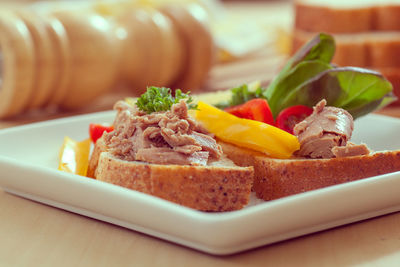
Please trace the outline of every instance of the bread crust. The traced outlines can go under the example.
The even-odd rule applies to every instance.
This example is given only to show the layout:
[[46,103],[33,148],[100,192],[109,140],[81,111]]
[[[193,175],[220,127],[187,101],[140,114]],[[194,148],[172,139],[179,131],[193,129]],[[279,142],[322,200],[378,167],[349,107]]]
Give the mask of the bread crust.
[[307,31],[319,32],[320,31],[332,33],[350,33],[368,31],[371,29],[373,15],[373,10],[371,7],[359,8],[334,8],[331,6],[317,5],[309,4],[304,1],[296,1],[294,6],[295,10],[295,28]]
[[379,6],[374,9],[374,16],[375,16],[373,28],[378,31],[400,31],[400,5],[390,4],[388,4],[383,6]]
[[[393,92],[398,98],[400,95],[400,68],[380,68],[376,70],[379,71],[384,77],[390,81],[393,87]],[[393,103],[393,105],[399,105],[400,103],[400,97],[398,100]]]
[[96,179],[152,195],[192,208],[203,211],[228,211],[241,209],[248,203],[253,182],[253,167],[198,166],[178,165],[165,165],[151,164],[135,161],[127,161],[121,160],[106,152],[102,152],[99,157],[98,165],[95,173]]
[[[334,34],[336,49],[332,62],[340,66],[353,66],[373,68],[400,68],[400,33],[394,32],[390,32],[382,33],[374,32],[372,33],[346,34]],[[295,30],[293,34],[293,42],[292,51],[293,53],[313,38],[318,33],[314,32],[308,32],[300,30]]]
[[295,194],[343,183],[357,180],[400,170],[400,151],[377,152],[369,155],[340,158],[324,159],[277,159],[269,158],[262,154],[246,149],[237,147],[228,143],[218,142],[222,147],[224,152],[239,166],[254,166],[254,182],[253,189],[258,197],[265,200],[272,200]]
[[368,47],[368,52],[367,56],[369,56],[369,61],[370,61],[368,65],[374,68],[387,68],[400,67],[400,34],[397,33],[395,37],[391,38],[373,38],[367,43]]
[[95,145],[90,158],[87,176],[103,181],[152,195],[189,207],[199,210],[206,211],[228,211],[241,209],[248,203],[253,182],[254,171],[253,167],[244,167],[233,166],[232,162],[224,158],[210,166],[166,165],[151,164],[135,161],[126,161],[118,159],[111,154],[107,152],[107,147],[103,138],[104,135],[98,139]]
[[95,144],[89,160],[89,164],[86,177],[95,178],[95,174],[98,164],[99,158],[101,153],[107,150],[107,147],[103,138],[104,134],[103,135],[103,136],[98,139]]
[[353,5],[348,5],[344,6],[339,3],[320,1],[296,0],[294,4],[295,16],[295,28],[298,29],[313,32],[317,32],[322,31],[330,33],[353,33],[373,31],[400,31],[400,4],[384,3],[378,1],[374,3],[362,3],[362,1],[354,1]]

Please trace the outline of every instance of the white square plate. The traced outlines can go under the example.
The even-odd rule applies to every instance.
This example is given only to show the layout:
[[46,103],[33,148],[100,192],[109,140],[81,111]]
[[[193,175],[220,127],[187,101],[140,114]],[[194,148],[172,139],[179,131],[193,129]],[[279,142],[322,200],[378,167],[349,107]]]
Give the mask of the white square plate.
[[[254,202],[242,210],[223,213],[207,213],[194,210],[151,196],[95,180],[57,171],[58,151],[65,135],[81,141],[88,137],[88,125],[92,122],[113,122],[114,112],[110,111],[43,122],[4,130],[0,130],[0,185],[5,191],[63,209],[118,225],[164,239],[212,254],[229,254],[349,223],[400,210],[400,172],[392,173],[300,194],[268,202]],[[366,142],[373,150],[400,149],[400,120],[392,118],[371,114],[356,121],[353,141],[357,143]]]

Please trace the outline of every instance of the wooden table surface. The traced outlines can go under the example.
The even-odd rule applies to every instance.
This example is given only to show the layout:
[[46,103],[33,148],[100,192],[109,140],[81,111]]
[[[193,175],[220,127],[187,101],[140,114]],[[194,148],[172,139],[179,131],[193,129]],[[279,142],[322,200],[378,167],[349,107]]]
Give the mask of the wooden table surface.
[[[206,254],[133,231],[11,195],[0,190],[0,266],[245,266],[396,266],[400,265],[400,216],[399,212],[281,242],[230,256],[214,256]],[[269,79],[279,66],[277,55],[271,56],[271,52],[263,52],[237,61],[215,65],[205,86],[209,90],[232,86],[239,82],[254,79]],[[227,6],[230,10],[245,14],[256,14],[261,19],[265,19],[266,14],[271,14],[270,19],[279,14],[281,20],[289,24],[291,16],[290,4],[278,2],[259,2],[255,4],[242,4],[236,2]],[[32,122],[110,108],[110,103],[121,95],[114,93],[85,110],[72,113],[54,113],[24,116],[11,120],[0,121],[0,129]],[[391,107],[379,112],[386,115],[400,117],[400,107]]]

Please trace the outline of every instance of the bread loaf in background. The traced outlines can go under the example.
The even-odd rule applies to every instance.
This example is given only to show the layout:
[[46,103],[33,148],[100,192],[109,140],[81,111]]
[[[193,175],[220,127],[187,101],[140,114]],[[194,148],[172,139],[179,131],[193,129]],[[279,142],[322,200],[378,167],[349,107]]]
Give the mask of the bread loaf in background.
[[[312,0],[294,0],[294,7],[295,17],[294,21],[292,50],[293,54],[297,50],[319,32],[325,32],[333,35],[336,43],[336,51],[332,62],[340,66],[354,66],[367,68],[376,70],[382,73],[393,85],[395,94],[400,97],[400,1],[391,0],[377,1],[372,0],[334,1]],[[398,100],[396,104],[400,103]]]
[[119,86],[130,88],[131,96],[137,96],[144,92],[147,86],[162,86],[174,89],[179,88],[185,91],[196,91],[203,83],[214,61],[215,54],[213,40],[209,28],[209,13],[200,1],[161,1],[153,0],[144,5],[142,1],[131,1],[127,0],[111,1],[53,2],[40,2],[28,5],[5,5],[0,7],[0,43],[3,61],[2,90],[0,90],[0,119],[12,117],[35,109],[57,108],[72,110],[83,108],[100,96]]
[[400,2],[395,0],[337,0],[333,1],[317,0],[294,0],[295,20],[295,28],[301,30],[312,32],[318,32],[320,31],[332,33],[356,33],[374,31],[400,31]]

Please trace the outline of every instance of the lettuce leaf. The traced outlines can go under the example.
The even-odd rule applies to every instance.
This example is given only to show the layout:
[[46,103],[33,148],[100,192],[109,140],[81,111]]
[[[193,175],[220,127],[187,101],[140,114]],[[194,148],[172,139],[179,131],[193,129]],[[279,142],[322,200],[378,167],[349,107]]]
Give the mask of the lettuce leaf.
[[284,109],[291,106],[300,104],[312,107],[322,99],[326,99],[328,104],[348,110],[355,118],[365,115],[378,109],[382,108],[396,100],[391,83],[379,73],[374,71],[355,67],[336,67],[330,63],[334,55],[335,49],[335,43],[332,36],[324,33],[320,33],[298,51],[294,56],[289,59],[280,72],[270,84],[267,88],[259,88],[256,92],[250,92],[246,86],[243,86],[238,89],[232,89],[232,99],[228,101],[228,105],[236,105],[244,103],[252,98],[259,97],[267,99],[272,112],[275,118]]
[[324,33],[321,33],[317,35],[305,45],[296,52],[286,63],[275,79],[270,83],[264,95],[268,99],[270,99],[277,89],[277,85],[279,84],[281,80],[287,78],[288,75],[294,76],[290,74],[291,70],[299,64],[306,61],[319,61],[322,63],[330,63],[334,55],[335,51],[335,42],[332,36]]
[[[312,97],[311,102],[314,103],[313,98],[320,98],[321,95],[325,96],[331,93],[327,88],[321,87],[318,95],[305,93],[305,94],[300,93],[293,95],[293,93],[298,86],[312,79],[322,72],[333,68],[331,65],[322,61],[316,60],[312,61],[306,61],[298,64],[287,72],[276,84],[274,88],[268,88],[264,93],[264,95],[268,101],[270,107],[274,117],[276,117],[280,111],[287,107],[300,104],[308,101],[310,97]],[[288,94],[292,96],[289,100],[287,98]],[[272,94],[268,92],[273,92]]]
[[380,73],[370,70],[353,67],[343,67],[339,68],[333,68],[323,71],[314,77],[304,82],[295,88],[288,94],[280,100],[283,103],[281,107],[282,108],[299,104],[310,106],[314,106],[317,102],[323,98],[327,99],[327,104],[333,106],[340,107],[347,110],[352,114],[353,118],[357,118],[383,106],[388,104],[396,99],[392,92],[393,89],[391,83],[383,77]]

